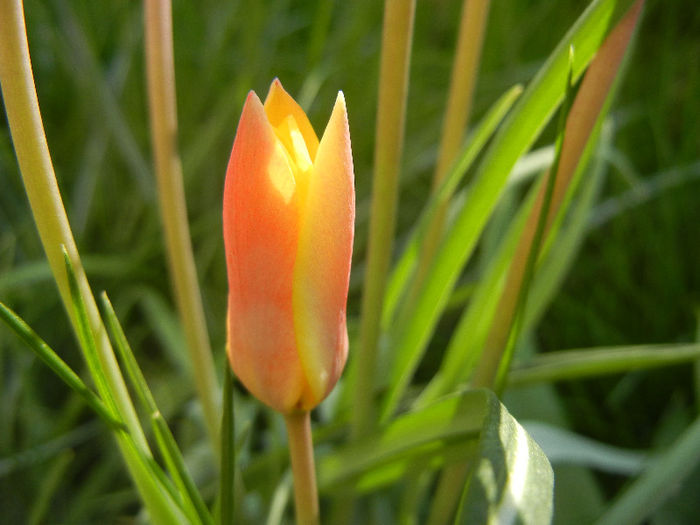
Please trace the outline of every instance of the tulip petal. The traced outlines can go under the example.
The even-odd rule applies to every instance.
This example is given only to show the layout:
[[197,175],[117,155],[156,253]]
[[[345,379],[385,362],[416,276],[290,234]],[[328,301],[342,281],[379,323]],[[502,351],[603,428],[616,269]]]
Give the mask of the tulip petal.
[[305,385],[295,340],[293,314],[293,278],[301,217],[300,206],[288,157],[268,121],[263,106],[257,96],[251,91],[244,106],[227,171],[224,193],[224,212],[223,221],[229,285],[229,318],[228,355],[234,372],[252,394],[277,410],[287,412],[297,405]]
[[317,152],[304,206],[294,278],[294,309],[298,351],[309,389],[309,403],[316,404],[330,392],[343,369],[347,356],[348,347],[346,321],[346,306],[354,229],[354,179],[351,148],[345,100],[340,92]]
[[280,81],[276,78],[271,85],[264,104],[265,111],[272,126],[279,127],[290,114],[296,122],[303,137],[311,159],[313,161],[317,153],[319,142],[315,132],[304,111],[298,104],[284,89]]

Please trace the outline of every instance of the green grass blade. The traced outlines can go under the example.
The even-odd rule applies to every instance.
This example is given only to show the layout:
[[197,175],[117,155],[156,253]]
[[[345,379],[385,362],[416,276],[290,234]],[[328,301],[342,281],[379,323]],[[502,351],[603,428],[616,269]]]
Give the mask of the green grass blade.
[[235,451],[235,433],[233,407],[233,375],[230,368],[226,365],[224,374],[223,397],[222,405],[223,409],[221,425],[221,440],[220,491],[219,495],[220,509],[220,525],[232,525],[234,521],[234,477],[236,456]]
[[572,76],[576,80],[593,57],[608,31],[630,4],[629,0],[599,0],[592,3],[562,40],[521,97],[517,106],[509,115],[487,152],[478,172],[470,195],[440,247],[430,270],[415,302],[409,305],[409,313],[391,336],[396,345],[396,354],[390,373],[390,386],[381,406],[381,416],[384,421],[394,412],[414,372],[460,273],[469,258],[506,182],[508,175],[519,157],[528,149],[544,127],[563,98],[569,69],[569,49],[572,45],[576,50]]
[[508,377],[508,387],[514,387],[537,383],[579,379],[614,374],[618,374],[636,370],[690,363],[700,358],[700,343],[670,345],[644,345],[557,351],[535,356],[527,362],[514,367]]
[[12,310],[0,302],[0,317],[27,345],[37,356],[43,362],[68,386],[82,397],[85,401],[110,428],[117,429],[124,429],[125,425],[117,416],[115,411],[106,405],[53,350]]
[[101,293],[101,300],[107,324],[127,375],[145,412],[151,414],[158,412],[158,407],[130,346],[124,332],[106,292]]
[[152,414],[151,419],[155,436],[161,453],[176,486],[181,494],[185,511],[192,522],[207,525],[213,525],[213,520],[197,488],[188,471],[181,453],[175,440],[168,426],[160,412],[156,411]]
[[158,447],[162,456],[179,492],[184,510],[187,514],[189,519],[197,523],[212,524],[213,520],[197,489],[196,485],[190,476],[176,442],[166,422],[160,412],[146,380],[140,368],[112,306],[107,294],[103,291],[101,299],[107,323],[128,378],[146,412],[151,413],[151,421]]
[[389,278],[382,317],[382,326],[386,331],[394,317],[401,298],[405,293],[416,265],[422,241],[430,224],[438,209],[451,199],[457,187],[462,180],[485,145],[522,92],[522,86],[516,85],[511,88],[497,100],[473,132],[469,136],[462,151],[458,156],[451,170],[441,183],[438,189],[432,194],[419,219],[416,227],[392,273]]
[[700,462],[700,418],[697,418],[669,448],[658,456],[633,484],[629,486],[596,523],[598,525],[631,525],[644,522],[676,489]]

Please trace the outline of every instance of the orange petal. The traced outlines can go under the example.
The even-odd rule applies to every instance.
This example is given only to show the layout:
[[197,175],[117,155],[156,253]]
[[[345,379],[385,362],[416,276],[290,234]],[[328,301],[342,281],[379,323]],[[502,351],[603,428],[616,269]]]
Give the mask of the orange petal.
[[244,106],[227,171],[224,193],[223,221],[229,285],[229,321],[228,354],[234,372],[253,395],[277,410],[287,412],[298,403],[305,382],[296,348],[292,304],[292,286],[300,223],[300,209],[292,173],[287,156],[271,128],[260,100],[251,91]]
[[319,142],[315,132],[304,111],[298,104],[284,89],[280,81],[276,78],[271,85],[264,104],[265,111],[270,123],[275,127],[279,127],[286,118],[290,115],[294,118],[302,134],[311,159],[313,162],[317,153]]
[[339,93],[334,109],[319,146],[310,180],[304,207],[294,279],[294,309],[299,355],[309,389],[303,402],[315,405],[329,393],[343,369],[347,356],[346,306],[354,229],[354,179],[350,139],[344,96]]

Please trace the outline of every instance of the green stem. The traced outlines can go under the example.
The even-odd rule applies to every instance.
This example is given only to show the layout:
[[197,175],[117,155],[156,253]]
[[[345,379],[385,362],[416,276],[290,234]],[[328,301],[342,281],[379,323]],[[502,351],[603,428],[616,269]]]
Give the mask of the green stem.
[[151,458],[150,451],[109,341],[81,263],[59,191],[44,132],[31,67],[22,0],[0,0],[0,84],[14,146],[25,188],[40,237],[63,302],[75,331],[80,334],[78,315],[73,307],[62,247],[64,246],[73,266],[80,293],[82,297],[110,393],[128,429],[128,433],[119,431],[114,434],[128,469],[154,523],[163,524],[185,523],[184,516],[154,474],[148,463]]
[[167,0],[145,0],[145,22],[146,62],[151,130],[161,216],[164,230],[170,273],[174,287],[176,303],[184,330],[197,393],[201,401],[207,430],[215,451],[219,451],[218,440],[219,411],[217,407],[217,381],[197,277],[189,230],[181,164],[176,145],[177,125],[171,2]]
[[375,167],[373,183],[367,266],[360,327],[360,343],[356,359],[356,370],[357,384],[355,388],[353,431],[355,438],[364,435],[374,426],[374,381],[376,373],[377,347],[387,276],[391,257],[396,216],[398,181],[403,142],[411,46],[415,8],[415,0],[386,0],[382,41],[375,151]]
[[318,525],[320,521],[319,514],[319,508],[312,440],[309,411],[286,414],[285,419],[289,440],[290,455],[294,480],[295,506],[297,525]]

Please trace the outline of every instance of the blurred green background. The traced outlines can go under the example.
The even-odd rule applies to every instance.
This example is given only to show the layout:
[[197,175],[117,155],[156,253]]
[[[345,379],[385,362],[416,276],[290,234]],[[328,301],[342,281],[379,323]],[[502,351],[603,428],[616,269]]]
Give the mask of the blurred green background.
[[[108,290],[164,412],[176,428],[183,448],[205,455],[200,417],[195,404],[170,291],[151,166],[145,88],[141,5],[137,2],[85,2],[29,0],[25,2],[30,50],[45,127],[63,198],[94,291]],[[623,344],[695,341],[700,305],[700,11],[693,0],[650,0],[612,114],[616,129],[606,182],[591,219],[588,237],[561,290],[530,341],[541,351]],[[220,214],[224,174],[244,96],[251,88],[263,97],[274,76],[303,104],[320,135],[338,89],[344,90],[349,110],[358,200],[354,270],[349,308],[351,317],[359,312],[371,183],[382,1],[206,1],[173,3],[180,145],[194,249],[216,361],[223,366],[226,284]],[[109,435],[55,377],[4,328],[0,330],[0,506],[6,523],[30,522],[50,508],[52,522],[75,523],[126,514],[138,508]],[[699,411],[689,366],[556,385],[571,428],[582,434],[622,447],[659,449],[671,442]],[[417,5],[396,249],[417,218],[429,190],[448,83],[461,1],[419,0]],[[3,113],[0,129],[0,300],[11,306],[77,370],[84,366],[52,280],[30,213]],[[518,81],[526,84],[587,4],[585,0],[548,1],[512,0],[492,3],[473,115],[475,122],[498,96]],[[672,504],[674,522],[689,522],[698,507],[693,496],[680,494]],[[603,497],[613,497],[626,478],[596,474]],[[429,355],[420,372],[423,377],[438,365]],[[550,144],[555,130],[549,128],[537,145]]]

